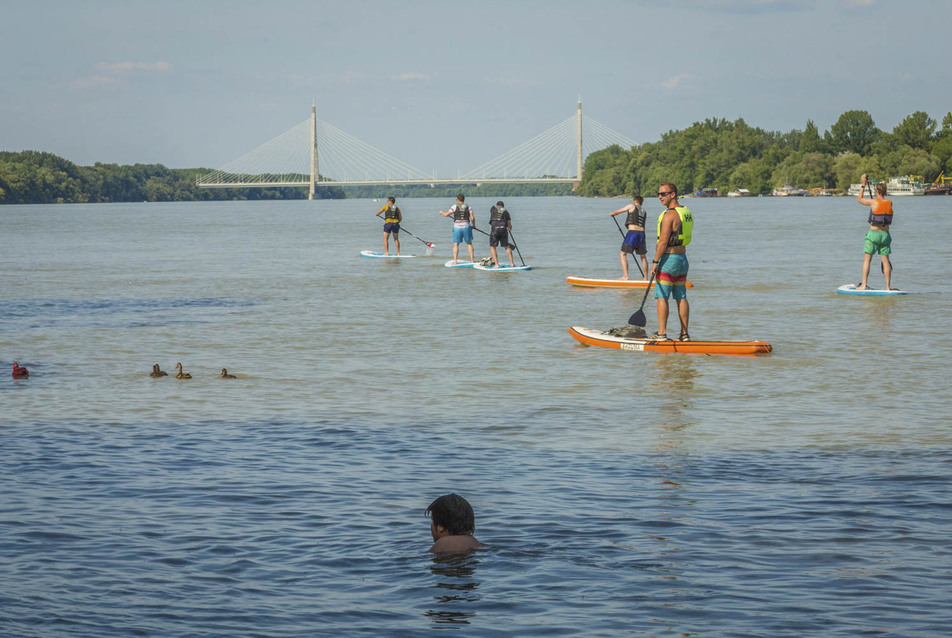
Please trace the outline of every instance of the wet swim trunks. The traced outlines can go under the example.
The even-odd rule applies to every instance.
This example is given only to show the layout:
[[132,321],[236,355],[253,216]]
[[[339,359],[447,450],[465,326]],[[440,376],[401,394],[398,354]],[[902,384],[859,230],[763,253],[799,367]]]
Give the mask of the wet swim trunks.
[[891,236],[888,231],[872,230],[868,230],[865,237],[864,244],[864,253],[868,254],[891,255]]
[[655,299],[668,299],[673,296],[675,300],[685,299],[687,275],[689,267],[687,256],[683,254],[664,254],[661,259],[659,265],[659,271],[655,283]]
[[621,252],[629,254],[635,253],[641,255],[646,254],[646,242],[645,231],[628,231],[623,241],[621,248]]
[[453,243],[472,243],[473,239],[473,235],[472,226],[468,225],[461,227],[454,225],[453,232]]
[[499,227],[497,228],[492,228],[490,236],[490,246],[494,248],[501,245],[504,249],[510,247],[508,241],[508,230],[504,227]]

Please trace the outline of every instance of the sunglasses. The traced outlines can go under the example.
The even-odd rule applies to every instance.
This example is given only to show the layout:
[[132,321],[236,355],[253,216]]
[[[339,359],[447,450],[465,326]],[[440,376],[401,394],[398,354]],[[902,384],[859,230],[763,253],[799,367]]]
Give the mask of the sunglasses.
[[658,192],[658,197],[663,197],[669,195],[673,193],[673,191],[669,191],[665,192],[664,191],[662,192]]

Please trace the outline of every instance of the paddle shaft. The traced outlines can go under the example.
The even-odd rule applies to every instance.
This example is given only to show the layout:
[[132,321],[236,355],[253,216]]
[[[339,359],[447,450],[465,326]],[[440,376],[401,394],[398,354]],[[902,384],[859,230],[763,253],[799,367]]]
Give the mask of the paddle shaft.
[[412,233],[401,226],[401,230],[405,232],[412,237],[416,238],[417,239],[422,242],[429,247],[435,247],[435,244],[426,241],[420,238],[413,234]]
[[509,234],[512,240],[512,246],[515,247],[520,258],[520,260],[523,266],[525,266],[526,265],[517,244],[515,243],[515,239],[513,234],[511,230],[508,230]]
[[647,324],[647,320],[644,314],[643,309],[647,299],[648,293],[651,289],[651,284],[654,278],[654,271],[652,270],[639,310],[632,314],[629,318],[628,324],[643,327]]
[[623,238],[626,236],[624,231],[622,229],[620,224],[615,216],[611,216],[614,221],[619,231]]

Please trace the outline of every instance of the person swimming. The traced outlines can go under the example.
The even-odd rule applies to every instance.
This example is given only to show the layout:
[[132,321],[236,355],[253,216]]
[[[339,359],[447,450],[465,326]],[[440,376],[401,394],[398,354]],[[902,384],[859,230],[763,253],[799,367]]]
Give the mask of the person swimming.
[[461,553],[475,550],[483,545],[472,535],[475,528],[475,517],[473,508],[464,498],[454,493],[441,496],[432,502],[425,511],[426,515],[431,518],[431,534],[434,542],[428,552],[435,553]]
[[20,367],[17,362],[13,362],[12,378],[16,379],[25,378],[29,378],[29,373],[28,369],[24,367]]

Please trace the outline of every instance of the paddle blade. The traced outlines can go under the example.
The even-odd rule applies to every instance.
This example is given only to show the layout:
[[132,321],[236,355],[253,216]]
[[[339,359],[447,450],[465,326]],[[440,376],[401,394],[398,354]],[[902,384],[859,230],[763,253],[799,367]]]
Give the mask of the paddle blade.
[[640,309],[629,317],[627,324],[641,327],[645,327],[647,323],[647,319],[643,310],[644,309]]
[[426,249],[425,250],[425,255],[428,256],[432,256],[434,251],[435,244],[428,244]]

